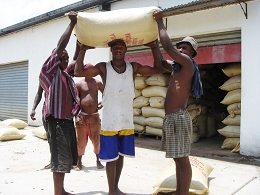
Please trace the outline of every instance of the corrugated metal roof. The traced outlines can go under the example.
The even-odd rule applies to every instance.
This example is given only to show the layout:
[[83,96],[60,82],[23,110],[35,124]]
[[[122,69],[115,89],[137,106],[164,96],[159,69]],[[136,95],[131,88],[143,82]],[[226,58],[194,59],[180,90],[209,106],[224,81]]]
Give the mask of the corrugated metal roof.
[[254,1],[252,0],[196,0],[198,1],[193,1],[189,3],[176,6],[162,10],[164,11],[164,15],[167,16],[177,15],[181,14],[194,12],[204,10],[220,7],[226,6],[234,4],[243,3],[251,1]]

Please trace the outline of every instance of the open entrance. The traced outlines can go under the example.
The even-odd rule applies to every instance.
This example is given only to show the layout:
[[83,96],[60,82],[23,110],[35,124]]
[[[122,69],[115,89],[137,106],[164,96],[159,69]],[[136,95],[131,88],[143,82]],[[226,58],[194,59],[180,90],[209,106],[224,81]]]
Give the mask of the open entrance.
[[[241,44],[227,44],[223,45],[202,47],[198,48],[198,55],[195,59],[199,66],[200,71],[203,84],[204,94],[200,99],[195,99],[190,97],[187,108],[190,113],[193,120],[193,144],[199,146],[197,150],[192,150],[199,153],[203,147],[207,147],[212,156],[212,150],[228,149],[229,154],[233,148],[235,153],[239,150],[240,128],[241,74]],[[162,77],[158,77],[154,80],[159,80],[159,86],[151,82],[151,77],[146,77],[140,76],[136,78],[136,97],[134,101],[134,111],[135,133],[143,135],[153,135],[160,139],[163,119],[163,114],[164,107],[162,107],[164,97],[167,88],[167,84],[162,84],[167,82],[169,78],[169,74],[165,73]],[[136,61],[142,64],[152,65],[153,61],[151,53],[133,53],[126,56],[126,61]],[[166,60],[171,58],[163,51],[163,55]],[[202,146],[204,142],[208,146]],[[209,145],[214,145],[209,147]]]

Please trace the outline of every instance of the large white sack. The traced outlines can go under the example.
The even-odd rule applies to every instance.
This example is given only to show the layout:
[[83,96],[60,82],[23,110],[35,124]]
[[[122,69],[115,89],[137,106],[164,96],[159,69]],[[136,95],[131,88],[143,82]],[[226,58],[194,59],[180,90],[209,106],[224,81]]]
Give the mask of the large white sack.
[[142,92],[141,94],[141,90],[139,90],[135,89],[135,98],[136,98],[140,96],[141,96]]
[[241,101],[241,89],[237,89],[235,90],[229,91],[224,98],[220,103],[224,104],[225,105],[229,105],[235,103],[240,103]]
[[170,78],[170,75],[168,74],[155,74],[157,75],[153,75],[147,78],[145,81],[148,85],[163,86],[168,86]]
[[133,100],[133,107],[136,108],[141,108],[141,107],[149,105],[149,98],[148,97],[140,96],[136,98]]
[[146,128],[145,132],[148,134],[154,135],[162,137],[162,129],[158,128],[150,127],[151,126],[146,126]]
[[145,120],[146,118],[142,116],[133,116],[133,118],[134,124],[138,124],[144,126],[146,125]]
[[193,104],[192,104],[187,107],[187,111],[188,111],[191,117],[193,124],[197,119],[197,118],[201,113],[202,109],[201,105]]
[[7,126],[1,125],[0,128],[0,141],[17,140],[24,138],[26,135],[20,131],[15,127],[11,126]]
[[240,126],[241,115],[236,115],[233,117],[230,116],[232,115],[228,115],[222,122],[223,123],[226,125],[235,126]]
[[148,106],[143,107],[141,108],[142,114],[145,117],[159,117],[164,118],[165,116],[165,110],[160,108],[155,108]]
[[46,130],[45,130],[43,126],[39,126],[41,127],[34,128],[32,131],[33,134],[37,137],[42,139],[47,140]]
[[162,129],[163,123],[163,118],[159,117],[149,117],[145,119],[145,123],[146,125],[151,127],[158,128]]
[[133,108],[133,114],[134,116],[138,116],[141,115],[141,108]]
[[14,127],[18,129],[23,129],[29,125],[25,122],[19,119],[7,119],[1,122],[1,125],[10,126]]
[[142,95],[145,97],[151,97],[155,96],[164,97],[165,99],[167,91],[167,87],[157,86],[149,86],[145,88],[142,91]]
[[[198,195],[204,195],[208,194],[208,178],[209,174],[213,171],[214,168],[211,165],[199,158],[191,156],[189,156],[190,161],[192,170],[192,177],[190,186],[189,190],[189,194]],[[153,193],[151,194],[158,194],[159,192],[164,193],[172,193],[176,191],[176,171],[175,164],[173,160],[171,160],[168,164],[163,170],[159,176],[156,182],[153,187]]]
[[146,82],[144,81],[149,77],[145,76],[138,76],[136,77],[135,78],[134,83],[135,89],[140,90],[141,90],[148,86]]
[[241,87],[241,75],[237,75],[235,76],[234,76],[230,78],[218,88],[222,89],[220,90],[231,91],[236,89],[240,89]]
[[232,116],[230,117],[234,117],[236,115],[240,115],[241,113],[241,103],[234,103],[229,105],[228,104],[227,109],[228,113]]
[[145,127],[141,125],[137,124],[134,124],[134,131],[138,133],[143,133],[145,131]]
[[221,149],[231,149],[233,150],[237,145],[240,141],[240,138],[229,138],[227,137],[223,142],[221,146]]
[[218,132],[222,135],[226,137],[235,138],[239,138],[240,136],[240,126],[234,126],[228,125],[230,126],[225,126],[224,128],[220,129],[218,129]]
[[86,45],[97,47],[107,47],[108,42],[114,39],[124,39],[127,45],[127,46],[142,45],[148,43],[157,39],[158,35],[158,31],[157,24],[153,17],[153,12],[160,9],[156,7],[143,7],[141,8],[135,8],[121,9],[112,11],[91,13],[85,12],[78,12],[77,23],[74,28],[73,32],[77,37],[80,42]]
[[150,97],[149,99],[149,103],[151,107],[158,108],[164,108],[164,106],[165,98],[163,97]]
[[222,69],[223,72],[226,76],[231,77],[241,74],[241,64],[239,63],[235,63],[231,64],[226,67]]

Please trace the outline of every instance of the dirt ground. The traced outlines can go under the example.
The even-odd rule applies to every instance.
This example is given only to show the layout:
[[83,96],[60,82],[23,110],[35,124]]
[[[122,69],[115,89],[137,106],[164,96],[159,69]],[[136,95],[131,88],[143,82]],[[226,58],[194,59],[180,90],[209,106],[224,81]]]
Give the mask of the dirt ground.
[[[200,139],[197,143],[193,143],[191,149],[191,155],[194,156],[208,158],[212,159],[225,161],[230,162],[243,164],[260,166],[260,158],[251,157],[242,155],[238,153],[232,153],[231,150],[227,149],[221,149],[221,146],[225,138],[224,136],[218,136],[216,137],[206,138]],[[160,137],[156,136],[146,135],[141,134],[143,135],[136,135],[135,144],[138,148],[139,147],[155,150],[160,150]]]

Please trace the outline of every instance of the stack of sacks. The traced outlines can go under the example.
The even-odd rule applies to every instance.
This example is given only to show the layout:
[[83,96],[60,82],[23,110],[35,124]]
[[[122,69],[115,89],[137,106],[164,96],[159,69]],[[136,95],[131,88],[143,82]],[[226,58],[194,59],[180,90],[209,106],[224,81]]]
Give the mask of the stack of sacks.
[[7,119],[1,122],[0,123],[0,141],[17,140],[24,138],[26,135],[20,131],[19,130],[19,129],[23,129],[29,125],[25,122],[21,120],[17,119]]
[[202,98],[197,100],[193,97],[189,97],[189,100],[187,104],[187,109],[191,116],[192,120],[193,129],[192,138],[192,143],[198,142],[200,138],[210,137],[217,136],[218,132],[217,131],[218,127],[223,127],[223,125],[219,124],[225,117],[225,114],[216,112],[214,109],[214,106],[210,106],[208,101],[207,100]]
[[220,103],[227,105],[227,110],[229,114],[222,122],[227,126],[223,128],[218,130],[218,132],[222,135],[226,137],[221,147],[223,149],[232,149],[232,152],[238,152],[239,150],[240,134],[240,129],[241,107],[241,67],[240,63],[235,63],[237,64],[232,64],[223,69],[223,72],[230,78],[219,88],[228,92],[224,98]]
[[145,133],[158,136],[162,136],[162,129],[163,121],[165,114],[164,107],[164,103],[165,99],[170,76],[169,74],[156,74],[158,75],[153,75],[149,77],[143,76],[137,76],[135,80],[135,98],[133,103],[134,111],[134,118],[135,132],[141,133]]

